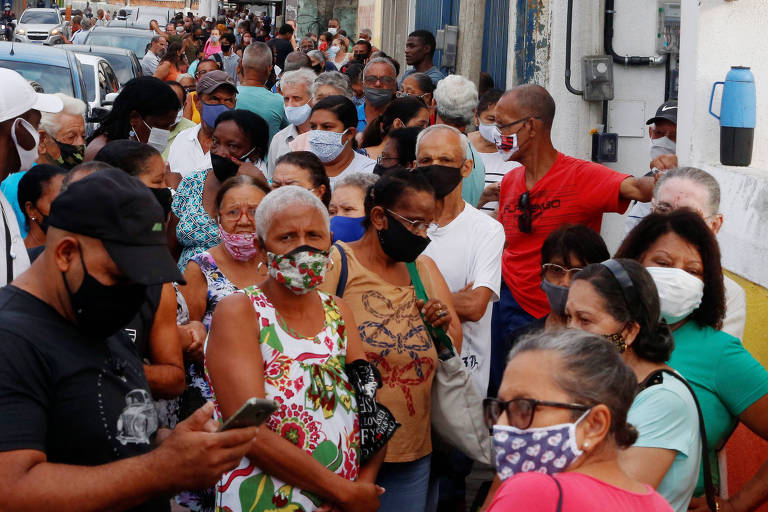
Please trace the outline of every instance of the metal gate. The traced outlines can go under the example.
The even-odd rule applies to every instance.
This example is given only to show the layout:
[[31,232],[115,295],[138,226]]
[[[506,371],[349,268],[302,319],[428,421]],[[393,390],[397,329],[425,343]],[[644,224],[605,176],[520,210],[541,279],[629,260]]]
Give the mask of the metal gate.
[[[458,23],[460,0],[416,0],[415,25],[416,30],[429,30],[433,35],[437,35],[437,30],[442,29],[446,25],[457,25]],[[442,51],[436,51],[434,62],[437,66],[442,68]],[[405,46],[405,41],[402,42],[403,46]]]
[[505,90],[506,86],[508,37],[509,25],[509,0],[485,0],[485,16],[481,70],[488,73],[492,76],[495,88]]

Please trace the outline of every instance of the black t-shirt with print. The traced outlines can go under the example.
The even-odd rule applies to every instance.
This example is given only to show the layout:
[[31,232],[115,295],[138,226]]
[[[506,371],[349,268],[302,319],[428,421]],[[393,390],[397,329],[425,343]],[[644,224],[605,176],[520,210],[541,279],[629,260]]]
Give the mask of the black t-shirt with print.
[[[124,336],[112,336],[99,343],[86,338],[68,321],[49,305],[19,288],[9,285],[0,289],[0,420],[0,452],[25,449],[45,452],[48,462],[87,466],[95,466],[146,453],[152,449],[150,439],[157,429],[157,415],[152,403],[142,364],[131,341]],[[168,510],[168,499],[158,499],[134,509],[144,511]]]

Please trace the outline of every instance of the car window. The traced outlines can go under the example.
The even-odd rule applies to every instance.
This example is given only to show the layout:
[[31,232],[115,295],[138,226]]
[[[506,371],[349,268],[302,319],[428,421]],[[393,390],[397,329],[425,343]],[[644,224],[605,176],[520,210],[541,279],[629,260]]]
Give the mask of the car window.
[[102,99],[108,94],[116,91],[113,91],[109,80],[107,76],[106,68],[102,62],[99,66],[99,75],[98,73],[99,81],[99,86],[101,91],[100,95]]
[[99,55],[109,62],[116,76],[119,85],[123,85],[132,79],[135,78],[133,65],[131,57],[127,55],[105,54],[100,55],[96,52],[91,52],[95,55]]
[[62,93],[71,96],[75,96],[73,86],[72,77],[69,68],[36,63],[0,60],[0,67],[14,70],[21,74],[26,80],[39,82],[46,93]]
[[54,12],[38,11],[27,11],[22,14],[22,16],[19,23],[34,24],[53,24],[55,25],[60,23],[58,15]]
[[87,96],[88,102],[94,101],[96,97],[95,86],[94,67],[89,64],[81,63],[81,67],[83,71],[85,84],[86,84]]
[[120,87],[120,83],[114,71],[109,64],[103,64],[104,68],[105,75],[107,79],[108,87],[110,93],[118,92]]
[[152,37],[151,33],[146,36],[136,36],[128,34],[123,34],[111,33],[107,30],[103,31],[93,31],[89,33],[85,43],[95,45],[116,47],[131,50],[138,56],[144,56],[146,52],[147,46],[150,42]]

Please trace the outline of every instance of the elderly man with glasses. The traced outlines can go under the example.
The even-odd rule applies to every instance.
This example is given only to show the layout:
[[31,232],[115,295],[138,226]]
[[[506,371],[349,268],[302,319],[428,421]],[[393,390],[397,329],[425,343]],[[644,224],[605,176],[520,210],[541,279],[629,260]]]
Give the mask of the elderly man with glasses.
[[[360,121],[364,120],[366,125],[384,112],[393,99],[394,94],[398,89],[396,77],[398,72],[390,59],[383,57],[378,57],[370,60],[366,65],[363,72],[363,81],[365,100],[358,108],[358,117]],[[361,129],[359,123],[357,131]]]

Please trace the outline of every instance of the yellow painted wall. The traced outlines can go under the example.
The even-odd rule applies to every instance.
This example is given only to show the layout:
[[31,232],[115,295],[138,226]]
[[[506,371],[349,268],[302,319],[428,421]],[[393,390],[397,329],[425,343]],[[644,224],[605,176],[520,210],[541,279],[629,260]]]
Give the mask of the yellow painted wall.
[[726,271],[726,274],[743,287],[746,293],[747,307],[747,311],[746,324],[744,338],[744,345],[750,352],[764,367],[768,368],[768,289],[762,287],[733,273]]

